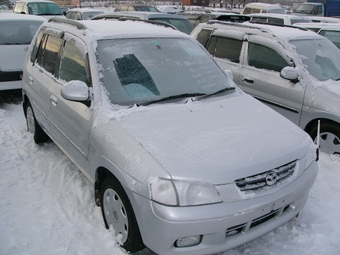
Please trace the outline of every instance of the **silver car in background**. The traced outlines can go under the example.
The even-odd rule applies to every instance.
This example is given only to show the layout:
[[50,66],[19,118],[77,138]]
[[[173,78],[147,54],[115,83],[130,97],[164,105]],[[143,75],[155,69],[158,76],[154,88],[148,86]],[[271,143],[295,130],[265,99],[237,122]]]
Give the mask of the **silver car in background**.
[[236,24],[217,22],[210,22],[196,26],[191,35],[195,38],[212,54],[219,65],[224,69],[232,70],[234,82],[239,85],[241,89],[277,111],[307,132],[313,140],[317,140],[317,129],[319,119],[321,124],[320,147],[322,151],[331,154],[340,154],[340,50],[329,40],[307,29],[247,23]]
[[123,248],[130,252],[138,251],[145,246],[157,254],[211,254],[224,251],[248,242],[269,232],[297,216],[307,201],[308,195],[317,175],[316,148],[309,136],[290,121],[237,88],[227,74],[221,70],[210,55],[195,39],[176,30],[139,21],[80,21],[52,19],[42,25],[30,47],[24,67],[23,84],[23,108],[27,121],[27,126],[37,144],[46,141],[49,136],[93,183],[95,203],[101,207],[106,228],[112,226],[117,239]]

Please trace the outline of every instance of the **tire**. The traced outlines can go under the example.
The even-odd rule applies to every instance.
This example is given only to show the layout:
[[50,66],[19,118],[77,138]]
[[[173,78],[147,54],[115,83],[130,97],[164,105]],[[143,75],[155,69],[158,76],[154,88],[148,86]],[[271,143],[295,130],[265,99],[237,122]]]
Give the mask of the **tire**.
[[27,128],[28,132],[32,133],[33,135],[34,140],[37,144],[46,142],[48,140],[48,136],[47,135],[43,130],[37,121],[34,114],[33,109],[30,103],[28,101],[26,108],[26,120]]
[[105,225],[108,230],[111,224],[115,232],[115,236],[121,235],[120,244],[122,248],[131,253],[135,252],[144,248],[144,247],[137,222],[130,202],[122,186],[115,178],[110,177],[104,180],[101,190],[101,205],[102,213]]
[[[340,125],[328,122],[324,123],[320,123],[320,150],[321,151],[328,154],[340,154]],[[309,134],[315,143],[317,142],[317,124],[314,124]]]

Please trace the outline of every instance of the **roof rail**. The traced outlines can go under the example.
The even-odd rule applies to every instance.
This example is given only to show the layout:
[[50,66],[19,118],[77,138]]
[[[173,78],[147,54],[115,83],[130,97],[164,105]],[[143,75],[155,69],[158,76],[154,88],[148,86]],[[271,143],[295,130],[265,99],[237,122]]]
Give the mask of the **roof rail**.
[[49,22],[62,23],[75,26],[77,29],[82,30],[87,29],[87,27],[83,24],[77,21],[68,19],[56,18],[51,18],[47,21]]
[[309,30],[303,27],[298,27],[293,25],[281,24],[269,23],[258,21],[254,21],[250,20],[249,23],[256,24],[268,25],[282,27],[286,27],[298,29],[305,31],[307,31]]
[[[261,27],[262,28],[258,27],[249,26],[248,27],[246,23],[236,23],[225,21],[215,20],[211,20],[206,23],[211,24],[216,24],[214,23],[225,25],[229,25],[242,27],[246,27],[258,29],[262,30],[265,28]],[[307,31],[309,30],[305,28],[292,25],[276,24],[260,22],[247,21],[252,24],[258,24],[271,26],[286,27],[297,29],[305,31]]]
[[159,21],[151,20],[144,20],[139,18],[139,17],[124,16],[120,16],[101,14],[103,15],[98,15],[91,19],[92,20],[114,20],[125,21],[129,20],[132,21],[136,21],[148,23],[156,25],[158,25],[171,28],[175,30],[179,30],[176,27],[168,23]]

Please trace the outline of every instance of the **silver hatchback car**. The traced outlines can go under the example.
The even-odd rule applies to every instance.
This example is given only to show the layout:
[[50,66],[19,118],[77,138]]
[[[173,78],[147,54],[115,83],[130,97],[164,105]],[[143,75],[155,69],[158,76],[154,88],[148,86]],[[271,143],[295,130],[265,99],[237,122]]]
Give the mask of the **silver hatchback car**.
[[214,61],[210,55],[195,39],[176,30],[139,21],[82,21],[52,19],[43,24],[32,42],[24,65],[23,84],[23,106],[29,130],[37,143],[46,141],[48,135],[82,171],[93,182],[95,203],[101,207],[106,228],[113,226],[117,240],[126,251],[134,252],[146,246],[157,254],[211,254],[227,250],[250,241],[269,232],[298,215],[307,201],[308,195],[317,175],[316,148],[309,136],[295,125],[271,109],[241,91]]
[[331,154],[340,154],[340,50],[329,40],[313,32],[297,28],[257,24],[236,24],[217,22],[209,22],[197,26],[191,35],[204,45],[223,69],[232,70],[234,82],[239,85],[242,90],[258,99],[283,115],[307,132],[313,140],[317,140],[318,120],[321,124],[320,145],[322,151]]

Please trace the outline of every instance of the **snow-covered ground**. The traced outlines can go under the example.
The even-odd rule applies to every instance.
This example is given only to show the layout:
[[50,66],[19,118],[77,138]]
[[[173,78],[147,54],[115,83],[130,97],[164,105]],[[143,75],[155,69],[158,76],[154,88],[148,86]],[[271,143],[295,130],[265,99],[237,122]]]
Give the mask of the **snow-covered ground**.
[[[51,142],[39,146],[34,144],[33,138],[26,130],[26,126],[19,95],[9,96],[0,91],[0,243],[0,255],[7,255],[60,255],[70,254],[89,255],[116,255],[127,254],[116,245],[112,232],[105,229],[102,219],[100,208],[96,207],[94,203],[93,186],[69,159]],[[319,172],[316,182],[311,191],[309,199],[299,220],[292,221],[261,238],[233,250],[221,254],[226,255],[340,255],[340,157],[332,157],[322,154],[319,163]],[[153,253],[145,249],[137,254],[149,255]]]

